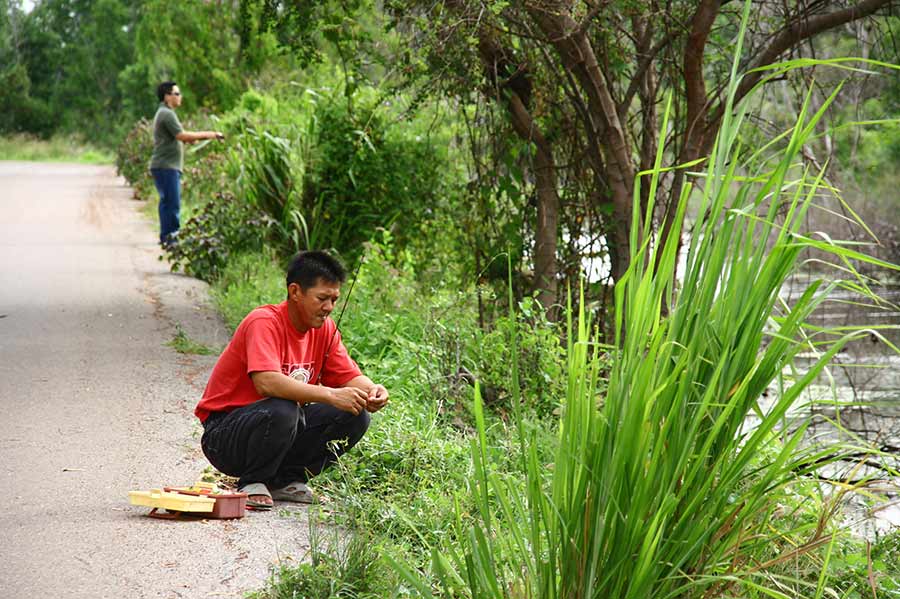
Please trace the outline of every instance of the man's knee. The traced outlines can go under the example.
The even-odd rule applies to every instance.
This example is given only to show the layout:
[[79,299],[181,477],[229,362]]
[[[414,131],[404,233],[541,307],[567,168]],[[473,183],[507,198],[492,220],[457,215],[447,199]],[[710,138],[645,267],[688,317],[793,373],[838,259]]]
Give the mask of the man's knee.
[[279,398],[269,398],[262,400],[265,410],[270,416],[270,425],[277,429],[295,434],[299,430],[303,430],[304,426],[303,414],[298,403],[296,402]]
[[369,412],[363,410],[358,415],[352,416],[347,423],[346,433],[349,438],[358,441],[366,432],[370,424],[370,420],[371,420]]

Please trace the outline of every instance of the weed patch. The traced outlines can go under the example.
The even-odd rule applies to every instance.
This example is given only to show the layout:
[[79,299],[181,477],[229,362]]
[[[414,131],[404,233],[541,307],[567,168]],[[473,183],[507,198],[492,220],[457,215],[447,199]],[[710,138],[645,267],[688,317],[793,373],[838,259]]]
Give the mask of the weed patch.
[[65,162],[87,164],[113,164],[114,156],[108,152],[84,143],[73,137],[54,137],[46,140],[26,135],[15,135],[10,137],[0,137],[0,160],[7,160],[45,162]]
[[176,325],[176,332],[174,338],[165,344],[179,353],[199,355],[217,355],[219,351],[202,344],[190,338],[180,325]]

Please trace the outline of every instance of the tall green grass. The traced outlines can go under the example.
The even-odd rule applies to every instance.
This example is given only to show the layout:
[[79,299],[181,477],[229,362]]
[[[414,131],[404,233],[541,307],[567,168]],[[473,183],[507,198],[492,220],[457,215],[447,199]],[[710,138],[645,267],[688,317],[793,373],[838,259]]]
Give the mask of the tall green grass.
[[0,160],[59,162],[67,162],[87,164],[112,164],[114,160],[112,153],[106,150],[102,150],[80,141],[72,137],[56,137],[46,140],[24,135],[16,135],[8,137],[0,137]]
[[[803,444],[803,425],[788,433],[783,425],[800,402],[800,395],[846,343],[869,333],[851,329],[828,331],[805,326],[806,319],[836,286],[851,289],[876,300],[855,268],[861,261],[890,267],[841,244],[803,235],[804,216],[825,189],[823,175],[801,167],[801,152],[834,96],[813,114],[805,103],[794,127],[775,143],[746,157],[738,141],[747,102],[729,110],[704,174],[702,189],[686,185],[675,217],[682,221],[693,194],[700,197],[681,284],[677,284],[678,241],[672,238],[661,246],[650,227],[653,205],[639,215],[639,188],[636,184],[629,270],[616,285],[615,338],[606,393],[602,393],[603,350],[585,313],[569,314],[568,383],[554,463],[542,463],[529,433],[519,427],[522,481],[492,469],[481,400],[476,391],[477,439],[473,442],[475,526],[460,525],[461,545],[434,546],[429,578],[400,562],[394,564],[422,597],[654,599],[746,595],[788,597],[767,575],[774,565],[828,546],[832,539],[827,509],[818,520],[794,532],[795,546],[779,553],[784,533],[771,525],[780,517],[777,499],[803,476],[841,457],[841,447],[819,449]],[[805,249],[814,249],[834,257],[848,280],[816,281],[790,306],[779,298],[784,281],[797,268]],[[794,356],[809,349],[820,357],[804,372],[788,377]],[[822,596],[823,579],[810,582],[790,581],[805,596]],[[653,199],[663,167],[661,153],[648,176]],[[766,392],[775,399],[763,406],[759,400]]]

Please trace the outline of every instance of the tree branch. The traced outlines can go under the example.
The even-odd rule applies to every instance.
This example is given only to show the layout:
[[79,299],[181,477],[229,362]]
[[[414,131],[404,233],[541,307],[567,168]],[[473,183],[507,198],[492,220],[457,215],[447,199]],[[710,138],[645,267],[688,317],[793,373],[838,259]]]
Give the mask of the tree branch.
[[[817,34],[842,25],[871,15],[884,7],[898,5],[897,0],[863,0],[857,4],[848,8],[803,19],[796,20],[788,24],[774,36],[767,47],[750,62],[746,70],[749,71],[773,63],[785,52]],[[751,91],[763,77],[763,72],[757,71],[746,75],[738,86],[735,102],[739,101]],[[714,126],[722,117],[725,107],[721,101],[711,116],[709,123]]]
[[719,8],[719,0],[703,0],[698,6],[692,19],[684,54],[684,73],[687,125],[685,133],[685,150],[688,155],[683,158],[689,160],[697,157],[693,154],[700,148],[696,138],[698,132],[702,135],[705,129],[705,113],[708,100],[703,70],[703,59],[707,41]]
[[645,74],[657,56],[665,47],[669,45],[675,40],[676,36],[674,31],[670,31],[660,40],[646,53],[642,55],[635,72],[623,97],[622,106],[626,107],[630,105],[633,98],[640,88]]
[[598,4],[592,7],[589,13],[584,18],[578,28],[578,32],[581,36],[586,33],[592,21],[603,9],[607,7],[605,2],[598,2]]

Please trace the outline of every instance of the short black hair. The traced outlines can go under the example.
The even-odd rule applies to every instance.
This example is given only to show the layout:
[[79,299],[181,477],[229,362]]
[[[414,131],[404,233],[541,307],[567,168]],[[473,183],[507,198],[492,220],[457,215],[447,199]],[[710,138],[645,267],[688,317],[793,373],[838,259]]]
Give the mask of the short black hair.
[[159,84],[157,88],[157,95],[160,102],[162,102],[167,94],[169,94],[177,83],[173,81],[166,81]]
[[314,286],[321,279],[329,283],[343,283],[346,279],[346,270],[342,263],[336,258],[327,252],[319,250],[299,252],[292,260],[288,268],[286,278],[286,284],[297,283],[305,291]]

